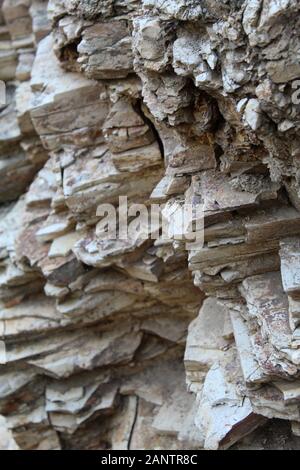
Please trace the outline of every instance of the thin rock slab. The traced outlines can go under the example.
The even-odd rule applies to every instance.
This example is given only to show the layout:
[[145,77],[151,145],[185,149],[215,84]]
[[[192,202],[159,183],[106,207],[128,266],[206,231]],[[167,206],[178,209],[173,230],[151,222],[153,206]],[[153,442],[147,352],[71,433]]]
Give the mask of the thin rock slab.
[[234,384],[229,382],[225,375],[221,365],[216,364],[211,367],[206,377],[200,401],[195,419],[195,423],[198,429],[202,430],[204,441],[204,448],[209,450],[226,449],[261,425],[265,420],[254,412],[250,400],[242,397],[237,394]]

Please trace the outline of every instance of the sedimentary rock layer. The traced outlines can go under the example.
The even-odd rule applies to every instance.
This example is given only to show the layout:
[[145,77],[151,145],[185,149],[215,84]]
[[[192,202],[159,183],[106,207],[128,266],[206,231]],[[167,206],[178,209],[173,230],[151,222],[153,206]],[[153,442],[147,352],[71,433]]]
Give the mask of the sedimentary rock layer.
[[[278,447],[279,438],[297,448],[300,444],[300,190],[299,181],[300,129],[299,2],[295,0],[182,0],[178,1],[144,0],[0,0],[0,78],[6,85],[6,103],[0,103],[0,302],[0,446],[7,449],[153,449],[203,448],[210,449]],[[136,223],[128,239],[121,237],[120,199],[126,197],[128,208],[137,203],[148,212],[156,205],[160,216],[156,224]],[[116,214],[115,237],[107,236],[107,210]],[[190,243],[194,225],[204,227],[201,241]],[[180,210],[186,204],[192,209],[182,225]]]

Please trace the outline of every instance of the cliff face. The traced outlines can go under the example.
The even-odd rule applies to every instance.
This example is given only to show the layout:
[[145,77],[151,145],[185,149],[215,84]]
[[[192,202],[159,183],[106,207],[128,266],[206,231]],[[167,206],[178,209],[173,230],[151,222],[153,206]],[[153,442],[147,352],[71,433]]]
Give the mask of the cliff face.
[[[299,2],[295,0],[0,0],[0,79],[6,83],[6,102],[0,109],[0,302],[0,416],[0,443],[3,448],[42,449],[152,449],[255,447],[299,447],[300,429],[300,137],[300,63]],[[153,228],[138,223],[128,239],[107,239],[105,211],[115,207],[119,215],[119,196],[128,197],[128,204],[158,205],[169,237],[153,237]],[[197,221],[199,207],[204,225],[204,243],[189,243],[191,228]],[[178,222],[178,208],[187,203],[193,210],[186,226]]]

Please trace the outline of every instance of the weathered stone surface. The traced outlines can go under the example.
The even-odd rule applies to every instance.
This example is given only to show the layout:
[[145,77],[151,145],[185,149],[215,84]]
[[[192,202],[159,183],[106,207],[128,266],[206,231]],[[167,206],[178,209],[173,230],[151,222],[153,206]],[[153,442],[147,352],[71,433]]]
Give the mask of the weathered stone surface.
[[100,23],[86,28],[83,32],[82,39],[78,46],[79,60],[82,71],[90,78],[100,79],[115,78],[124,78],[132,71],[133,63],[131,40],[128,29],[126,20],[117,19]]
[[[200,1],[188,0],[0,0],[0,80],[5,80],[6,96],[0,103],[0,415],[0,447],[7,449],[193,449],[288,447],[288,441],[299,447],[300,316],[298,267],[300,258],[299,93],[299,3],[295,0]],[[155,203],[160,217],[151,227],[145,220],[136,224],[127,240],[123,240],[121,223],[115,223],[116,236],[107,236],[109,210],[118,217],[120,196],[127,196],[128,206],[141,203],[146,211]],[[186,202],[192,209],[183,225],[179,211]],[[196,225],[202,231],[197,243],[191,243],[190,236]],[[271,424],[259,428],[268,419],[279,419],[277,437]],[[293,438],[284,421],[291,422]]]
[[232,309],[230,313],[232,323],[233,327],[235,340],[237,347],[239,355],[244,378],[245,382],[250,384],[263,382],[266,378],[257,361],[254,353],[249,332],[245,321],[241,318],[240,314]]
[[207,372],[210,366],[222,358],[224,351],[228,345],[228,341],[222,336],[224,328],[225,314],[224,310],[213,297],[205,300],[198,317],[190,324],[184,360],[187,376],[187,380],[191,388],[195,387],[193,382],[198,382],[197,375],[201,379],[203,376],[203,372]]
[[254,413],[249,398],[243,398],[237,394],[234,384],[229,382],[220,366],[214,365],[209,371],[206,377],[201,395],[201,399],[195,420],[196,426],[203,432],[204,444],[204,448],[211,450],[223,449],[231,446],[235,442],[252,431],[265,421],[262,417]]

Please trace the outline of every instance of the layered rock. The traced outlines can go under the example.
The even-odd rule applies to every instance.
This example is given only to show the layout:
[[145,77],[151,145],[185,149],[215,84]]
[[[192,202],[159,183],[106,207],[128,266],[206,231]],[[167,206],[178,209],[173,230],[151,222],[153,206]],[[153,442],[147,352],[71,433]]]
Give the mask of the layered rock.
[[[300,238],[298,148],[299,106],[297,93],[300,75],[297,53],[299,48],[298,19],[299,6],[296,1],[201,1],[119,0],[100,2],[82,1],[0,0],[0,79],[6,81],[7,103],[0,110],[0,148],[2,183],[0,194],[0,301],[0,415],[0,443],[3,448],[40,449],[139,449],[228,448],[235,444],[239,448],[262,446],[269,419],[276,419],[278,433],[287,439],[290,425],[295,447],[299,446],[300,400],[299,376],[300,278],[298,272]],[[127,204],[160,205],[161,217],[155,227],[138,223],[128,239],[121,238],[121,225],[116,224],[116,237],[108,237],[106,212],[120,213],[119,201],[126,196]],[[204,227],[203,242],[191,243],[189,236],[200,215]],[[185,202],[193,209],[187,224],[181,225],[178,212]],[[267,446],[277,446],[275,435]],[[156,236],[164,228],[168,237]]]

